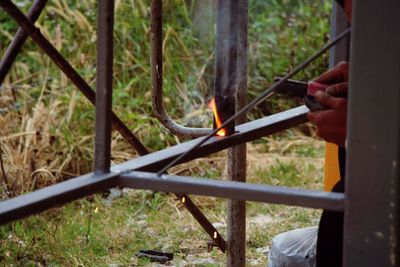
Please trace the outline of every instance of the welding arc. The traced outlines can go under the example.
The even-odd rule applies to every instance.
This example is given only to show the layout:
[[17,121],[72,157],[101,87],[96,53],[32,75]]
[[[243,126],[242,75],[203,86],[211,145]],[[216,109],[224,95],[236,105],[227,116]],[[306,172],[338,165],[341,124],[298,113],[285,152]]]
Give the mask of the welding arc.
[[166,172],[169,168],[177,164],[190,154],[194,150],[199,147],[212,137],[219,131],[237,118],[262,102],[273,94],[276,90],[276,89],[293,76],[306,67],[325,52],[351,33],[351,27],[350,27],[344,31],[333,40],[327,44],[310,57],[287,74],[281,79],[275,83],[256,98],[251,102],[240,110],[233,116],[228,119],[221,125],[212,131],[191,148],[172,161],[157,173],[158,176],[160,176]]

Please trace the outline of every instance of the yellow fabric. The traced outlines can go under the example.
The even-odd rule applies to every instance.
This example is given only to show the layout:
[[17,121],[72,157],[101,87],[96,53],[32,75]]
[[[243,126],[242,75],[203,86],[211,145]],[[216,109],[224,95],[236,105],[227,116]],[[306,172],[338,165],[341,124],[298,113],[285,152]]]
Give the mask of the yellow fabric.
[[324,184],[324,190],[327,191],[331,191],[331,190],[335,184],[339,181],[340,177],[339,165],[338,154],[338,146],[334,144],[330,143],[326,143],[325,148],[325,164],[324,177],[325,175]]

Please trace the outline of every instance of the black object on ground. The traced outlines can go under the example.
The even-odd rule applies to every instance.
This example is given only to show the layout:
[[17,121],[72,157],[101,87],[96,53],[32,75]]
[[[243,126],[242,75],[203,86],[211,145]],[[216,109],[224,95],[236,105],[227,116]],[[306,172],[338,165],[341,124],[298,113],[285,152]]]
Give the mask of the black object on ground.
[[140,250],[137,254],[138,257],[141,258],[147,258],[152,262],[157,262],[164,263],[173,259],[173,253],[164,252],[153,250]]

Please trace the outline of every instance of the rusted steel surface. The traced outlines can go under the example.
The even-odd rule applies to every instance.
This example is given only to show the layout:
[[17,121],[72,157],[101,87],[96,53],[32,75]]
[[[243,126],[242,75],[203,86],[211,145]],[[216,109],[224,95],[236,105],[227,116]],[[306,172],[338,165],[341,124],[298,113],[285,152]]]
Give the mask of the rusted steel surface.
[[[18,197],[0,202],[0,224],[25,217],[59,205],[91,194],[109,188],[117,186],[119,182],[114,180],[114,177],[132,171],[151,171],[155,172],[160,169],[186,151],[194,146],[192,145],[198,142],[198,138],[169,148],[136,158],[121,164],[116,165],[111,167],[111,173],[99,175],[89,174],[82,176]],[[304,105],[297,108],[280,113],[258,120],[236,126],[236,134],[225,137],[214,137],[200,147],[186,159],[186,161],[204,156],[227,148],[236,145],[287,129],[299,124],[306,122],[306,114],[308,110]]]
[[109,173],[111,153],[111,123],[112,101],[113,77],[113,37],[114,15],[114,1],[104,0],[99,0],[98,3],[97,28],[97,62],[96,89],[96,95],[95,114],[96,114],[95,127],[94,167],[95,173]]
[[151,50],[151,69],[152,91],[152,104],[155,115],[158,119],[172,134],[183,137],[199,137],[207,134],[212,130],[205,128],[196,128],[184,127],[173,120],[167,113],[164,107],[163,101],[163,82],[162,37],[162,0],[151,0],[151,30],[150,34]]
[[[28,36],[21,27],[19,28],[15,36],[10,44],[7,49],[0,63],[0,85],[2,84],[5,78],[16,58],[26,40]],[[35,0],[27,14],[27,19],[33,23],[39,18],[41,13],[47,4],[47,0]]]
[[[9,0],[0,0],[0,7],[10,15],[19,25],[39,46],[53,61],[71,81],[85,96],[94,106],[95,104],[95,93],[87,83],[57,50],[43,35],[38,28],[37,29],[14,4]],[[111,115],[113,125],[118,132],[135,148],[140,155],[146,154],[147,150],[139,140],[113,112]]]
[[[215,69],[214,90],[214,94],[217,112],[222,123],[226,121],[235,114],[235,97],[237,86],[237,64],[238,42],[238,22],[237,18],[239,1],[219,0],[217,2],[216,35],[216,48]],[[235,126],[234,121],[233,121],[224,127],[228,135],[232,134]]]
[[[237,0],[237,13],[232,9],[236,24],[233,26],[237,28],[237,43],[236,48],[237,58],[235,72],[236,79],[235,106],[236,112],[247,105],[247,61],[248,63],[247,53],[248,1],[246,0]],[[245,200],[228,200],[227,215],[227,266],[244,266],[246,253],[246,204]],[[232,181],[246,182],[246,143],[228,148],[228,179]],[[235,120],[234,124],[241,124],[246,122],[246,112]]]

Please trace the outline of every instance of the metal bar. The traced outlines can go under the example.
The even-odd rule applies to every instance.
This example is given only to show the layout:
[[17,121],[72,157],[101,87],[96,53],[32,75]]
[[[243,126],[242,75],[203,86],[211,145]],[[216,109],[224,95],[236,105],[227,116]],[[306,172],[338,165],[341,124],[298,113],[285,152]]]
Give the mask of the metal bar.
[[[238,37],[238,21],[236,17],[238,14],[238,1],[222,0],[217,1],[216,49],[215,68],[214,91],[214,95],[217,112],[222,123],[226,121],[235,114],[235,97],[237,86],[237,69]],[[233,120],[229,124],[224,127],[227,136],[233,133],[235,125]],[[214,122],[214,126],[218,126]]]
[[95,173],[108,173],[110,168],[111,148],[111,126],[113,71],[113,36],[114,14],[114,1],[104,0],[99,0],[98,3],[97,30],[97,66],[96,89],[96,106],[95,140],[94,163]]
[[[34,26],[26,22],[23,15],[19,11],[11,2],[6,3],[7,0],[2,2],[0,0],[0,5],[3,9],[17,17],[18,18],[13,18],[19,23],[25,25],[25,28],[31,32],[35,32],[36,36],[31,36],[39,45],[71,80],[77,87],[88,99],[93,104],[95,104],[95,95],[93,91],[90,87],[79,75],[73,68],[58,52],[41,34]],[[225,242],[213,225],[208,220],[202,213],[200,209],[195,206],[188,196],[185,196],[186,199],[185,206],[193,216],[201,225],[206,232],[213,235],[217,231],[218,240],[217,246],[224,252],[225,247]],[[149,153],[142,143],[136,138],[122,121],[113,113],[111,115],[113,125],[130,144],[136,149],[139,155],[144,155]],[[35,212],[42,211],[39,210]]]
[[[71,81],[85,96],[94,106],[95,104],[95,93],[87,83],[68,62],[63,57],[57,50],[41,33],[39,29],[35,27],[13,3],[9,0],[0,0],[0,7],[10,15],[20,26],[39,46],[52,60]],[[146,154],[148,151],[140,141],[114,113],[111,113],[112,123],[115,128],[137,151],[141,155]]]
[[205,231],[213,241],[213,246],[220,248],[220,250],[224,253],[225,253],[226,247],[226,242],[219,232],[211,223],[193,202],[186,194],[178,193],[176,193],[176,196],[180,199],[183,204],[199,223]]
[[157,173],[160,175],[164,173],[171,167],[181,161],[190,154],[212,137],[220,130],[231,123],[235,119],[248,111],[259,104],[274,93],[281,85],[293,76],[306,67],[317,58],[344,38],[350,34],[352,28],[349,28],[341,34],[336,38],[327,44],[313,55],[306,60],[300,64],[287,74],[280,80],[275,83],[269,88],[262,93],[250,103],[243,108],[234,115],[224,122],[221,126],[214,130],[195,144],[188,150],[173,161],[166,165]]
[[[231,12],[232,17],[236,17],[234,28],[236,28],[237,40],[236,48],[237,58],[235,65],[236,78],[237,89],[235,93],[235,111],[238,111],[247,105],[247,50],[248,0],[238,0],[236,11]],[[227,253],[227,266],[245,266],[246,246],[246,202],[243,200],[228,200],[227,215],[227,242],[228,246]],[[241,144],[228,149],[228,179],[232,181],[246,182],[246,144]],[[233,124],[241,124],[246,122],[246,112],[235,120]]]
[[[350,25],[348,21],[342,8],[334,1],[333,3],[332,10],[331,25],[330,34],[333,38],[337,36],[349,27]],[[344,38],[342,42],[338,43],[337,45],[330,49],[329,58],[329,67],[332,68],[341,61],[349,59],[349,55],[350,35],[349,37]]]
[[353,19],[352,24],[354,28],[351,45],[349,103],[348,107],[347,163],[345,192],[347,196],[344,229],[344,267],[361,266],[369,267],[376,266],[399,266],[400,262],[399,241],[399,206],[400,182],[399,178],[400,144],[400,44],[399,23],[400,1],[396,0],[378,1],[353,1]]
[[[199,140],[195,139],[186,143],[181,144],[128,161],[111,167],[111,173],[94,176],[93,173],[82,176],[54,185],[14,198],[0,202],[0,224],[2,224],[28,216],[76,199],[80,198],[105,189],[117,186],[120,183],[110,178],[133,171],[156,171],[164,166],[192,147]],[[214,137],[198,149],[185,160],[189,160],[207,155],[222,150],[231,146],[243,143],[270,134],[290,128],[306,121],[306,114],[309,110],[304,106],[280,113],[258,120],[240,125],[236,127],[236,134],[223,138]]]
[[163,77],[162,42],[162,0],[152,0],[151,3],[151,36],[150,40],[151,44],[151,65],[152,95],[152,104],[155,115],[162,124],[174,135],[185,137],[199,137],[207,134],[212,130],[208,128],[195,128],[185,127],[177,123],[169,116],[164,107],[163,100]]
[[178,176],[168,175],[163,175],[161,180],[155,173],[141,172],[131,172],[120,175],[120,186],[160,191],[167,192],[184,193],[225,198],[229,199],[242,200],[299,206],[320,209],[320,208],[339,211],[343,211],[345,197],[343,193],[336,193],[303,189],[298,189],[260,184],[252,184],[240,182]]
[[32,215],[46,210],[92,194],[98,192],[114,187],[118,186],[119,182],[117,173],[111,173],[99,175],[94,175],[94,173],[89,173],[89,174],[68,180],[27,194],[0,202],[0,225]]
[[[28,36],[21,27],[19,28],[14,38],[11,43],[8,47],[0,63],[0,86],[1,86],[5,78],[16,58],[26,40]],[[34,23],[39,17],[41,13],[47,4],[47,0],[35,0],[28,12],[27,15],[28,20]]]
[[[196,149],[189,156],[174,163],[175,165],[219,151],[240,144],[296,126],[307,121],[306,115],[309,110],[304,105],[296,108],[269,116],[264,118],[236,126],[235,130],[235,134],[224,137],[215,137],[211,138]],[[205,137],[202,137],[156,152],[141,157],[121,164],[125,169],[129,169],[129,166],[132,166],[132,170],[149,171],[159,170],[168,164],[174,161],[196,144]],[[141,162],[140,166],[136,165]],[[114,166],[110,169],[114,170]]]

